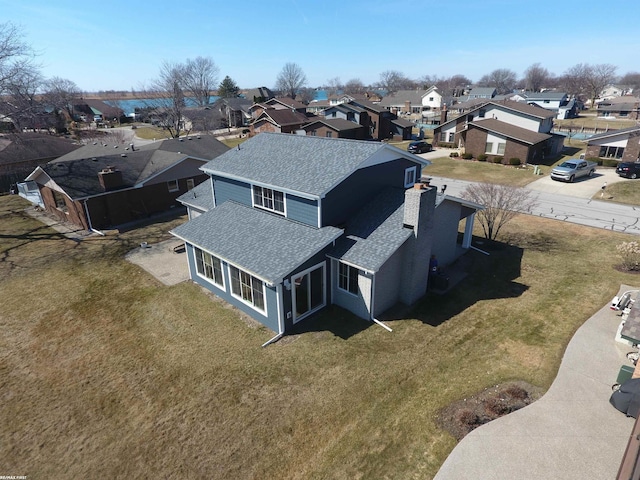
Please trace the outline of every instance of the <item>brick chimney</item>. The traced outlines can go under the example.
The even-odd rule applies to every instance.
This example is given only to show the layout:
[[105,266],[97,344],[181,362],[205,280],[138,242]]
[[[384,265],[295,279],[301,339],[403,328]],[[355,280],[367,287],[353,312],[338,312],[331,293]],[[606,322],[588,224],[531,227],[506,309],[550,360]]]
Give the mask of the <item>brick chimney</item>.
[[121,171],[112,166],[107,166],[98,173],[98,177],[101,187],[106,191],[114,190],[123,186],[123,180]]
[[402,274],[400,300],[407,305],[413,304],[425,294],[428,280],[428,268],[433,240],[435,205],[437,189],[418,182],[414,187],[405,191],[404,215],[403,222],[404,227],[413,229],[413,236],[407,241]]
[[441,125],[447,122],[448,113],[447,106],[448,105],[444,104],[441,111],[440,119],[440,123]]
[[405,113],[410,113],[411,111],[411,102],[409,101],[405,101],[404,104],[404,109],[403,109]]

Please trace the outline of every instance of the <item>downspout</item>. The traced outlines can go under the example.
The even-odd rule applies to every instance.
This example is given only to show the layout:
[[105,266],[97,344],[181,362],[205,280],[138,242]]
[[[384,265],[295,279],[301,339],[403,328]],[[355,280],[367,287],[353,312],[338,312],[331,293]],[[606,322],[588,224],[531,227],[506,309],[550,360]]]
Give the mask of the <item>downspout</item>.
[[372,282],[371,289],[372,293],[371,298],[371,307],[370,311],[371,313],[370,318],[371,320],[385,329],[390,332],[393,330],[382,322],[374,318],[375,291],[375,274],[373,274],[372,277]]
[[277,294],[277,305],[278,327],[279,333],[268,341],[261,345],[261,347],[265,347],[271,344],[276,342],[284,336],[284,323],[282,315],[283,307],[282,303],[283,301],[282,283],[279,283],[276,288]]
[[87,201],[86,198],[83,202],[88,223],[89,229],[89,230],[102,236],[105,236],[105,233],[102,232],[93,228],[90,216],[87,205]]

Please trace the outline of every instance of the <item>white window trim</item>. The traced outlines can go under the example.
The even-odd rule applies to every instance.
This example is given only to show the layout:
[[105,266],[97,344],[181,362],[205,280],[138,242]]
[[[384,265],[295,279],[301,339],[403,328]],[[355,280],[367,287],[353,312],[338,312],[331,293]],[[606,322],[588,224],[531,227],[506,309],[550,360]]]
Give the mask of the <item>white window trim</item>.
[[489,154],[493,153],[493,146],[494,142],[486,142],[485,145],[485,154]]
[[[287,216],[287,195],[284,191],[275,189],[268,187],[264,187],[260,185],[253,184],[251,190],[252,206],[256,208],[265,210],[280,215]],[[255,201],[255,188],[266,189],[281,193],[283,197],[283,211],[281,211],[258,204]]]
[[[225,262],[224,262],[218,257],[194,245],[193,248],[193,254],[195,271],[197,276],[203,279],[212,285],[226,292],[226,285],[224,272],[225,268],[224,266]],[[211,279],[198,271],[198,263],[196,250],[199,250],[213,257],[217,258],[220,262],[222,278],[222,285],[216,283],[214,279]]]
[[291,294],[292,300],[293,323],[294,324],[312,314],[323,308],[327,305],[327,296],[326,273],[326,262],[322,262],[303,271],[299,272],[291,277],[290,280],[293,289],[295,289],[294,282],[295,278],[306,275],[315,270],[321,267],[323,279],[323,299],[322,304],[306,312],[300,316],[296,316],[296,298],[295,294]]
[[412,166],[405,169],[404,176],[404,187],[407,188],[411,187],[416,183],[417,179],[417,168],[416,166]]
[[[268,317],[267,307],[266,284],[264,281],[257,277],[244,270],[236,265],[228,264],[229,283],[229,288],[228,290],[232,297],[236,299],[254,310]],[[244,299],[241,295],[237,295],[233,290],[231,275],[231,267],[238,269],[240,273],[241,272],[249,275],[262,283],[262,292],[264,304],[264,311],[252,303]]]
[[342,292],[346,294],[354,297],[358,297],[359,295],[358,293],[354,293],[342,288],[340,285],[340,266],[343,265],[351,269],[355,269],[358,273],[356,279],[357,285],[357,289],[359,292],[359,285],[360,269],[346,263],[337,260],[338,265],[336,271],[336,277],[337,275],[336,283],[337,289]]
[[[178,180],[168,180],[167,183],[168,191],[171,192],[175,192],[180,190]],[[175,188],[172,188],[172,185],[175,181]]]
[[186,181],[187,190],[189,191],[195,187],[195,180],[192,178],[188,178]]

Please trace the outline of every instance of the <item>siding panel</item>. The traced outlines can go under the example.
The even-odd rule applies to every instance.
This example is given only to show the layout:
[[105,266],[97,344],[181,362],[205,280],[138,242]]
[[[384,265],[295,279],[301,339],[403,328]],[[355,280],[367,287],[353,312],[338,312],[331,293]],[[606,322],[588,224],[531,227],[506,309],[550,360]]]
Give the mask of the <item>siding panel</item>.
[[303,198],[292,195],[286,195],[286,207],[287,217],[291,219],[314,227],[318,226],[318,201]]
[[213,180],[216,203],[217,206],[229,200],[232,200],[245,205],[252,206],[251,189],[250,185],[244,182],[213,176]]

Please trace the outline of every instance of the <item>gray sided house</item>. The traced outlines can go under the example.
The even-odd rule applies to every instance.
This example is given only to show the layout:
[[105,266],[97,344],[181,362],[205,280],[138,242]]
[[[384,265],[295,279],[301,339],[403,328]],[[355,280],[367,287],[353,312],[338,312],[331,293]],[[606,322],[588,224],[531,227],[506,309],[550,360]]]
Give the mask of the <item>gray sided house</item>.
[[[419,182],[423,170],[430,162],[384,143],[311,136],[261,133],[204,165],[202,169],[210,179],[178,198],[188,209],[190,220],[170,232],[185,242],[191,279],[246,313],[279,335],[289,330],[298,322],[332,304],[340,306],[367,320],[371,320],[398,302],[412,304],[424,295],[427,287],[429,256],[436,253],[442,264],[450,263],[469,247],[474,216],[479,206],[437,193],[437,189]],[[463,241],[458,244],[458,230],[461,220],[465,220]]]
[[207,178],[200,168],[216,156],[228,150],[227,146],[210,136],[163,140],[139,147],[98,143],[85,146],[35,169],[20,187],[26,198],[40,205],[47,211],[63,221],[72,223],[86,230],[112,227],[142,219],[178,206],[176,198]]

